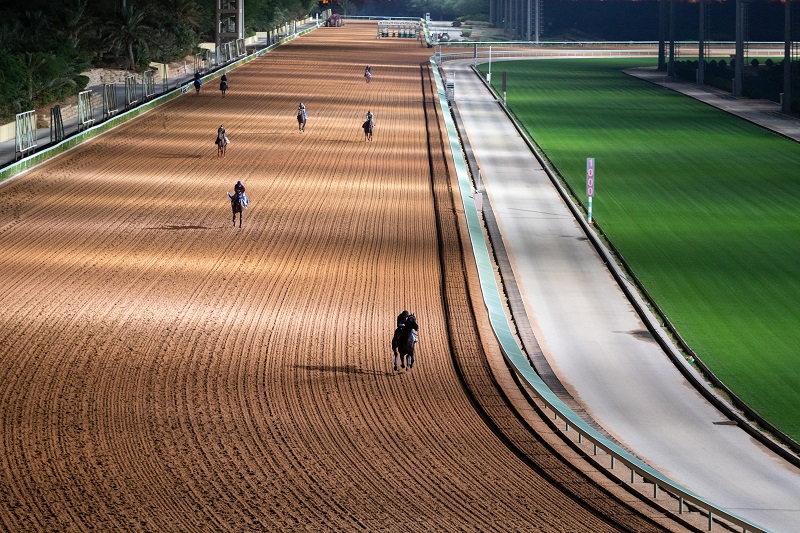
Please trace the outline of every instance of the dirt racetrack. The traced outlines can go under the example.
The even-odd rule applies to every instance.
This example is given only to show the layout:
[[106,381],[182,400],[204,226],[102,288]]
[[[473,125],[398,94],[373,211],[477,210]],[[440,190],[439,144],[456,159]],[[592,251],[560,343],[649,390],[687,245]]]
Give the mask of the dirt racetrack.
[[[232,72],[226,98],[209,82],[198,97],[190,93],[0,186],[0,458],[0,528],[11,531],[484,530],[602,531],[659,529],[664,520],[635,503],[622,504],[552,453],[510,409],[495,383],[476,326],[486,319],[473,315],[461,256],[456,211],[450,201],[441,146],[429,152],[426,125],[437,124],[424,67],[431,52],[410,39],[374,39],[375,23],[351,23],[343,28],[320,28]],[[404,307],[416,313],[422,330],[416,367],[410,371],[392,371],[389,344],[395,317]],[[237,178],[245,182],[250,200],[242,228],[233,228],[227,195]],[[218,160],[213,142],[218,125],[224,124],[231,140],[226,158]],[[376,140],[366,143],[359,127],[368,108],[376,114]],[[310,113],[306,133],[298,133],[294,113],[301,99]],[[364,65],[372,64],[374,79],[368,86],[362,78]]]

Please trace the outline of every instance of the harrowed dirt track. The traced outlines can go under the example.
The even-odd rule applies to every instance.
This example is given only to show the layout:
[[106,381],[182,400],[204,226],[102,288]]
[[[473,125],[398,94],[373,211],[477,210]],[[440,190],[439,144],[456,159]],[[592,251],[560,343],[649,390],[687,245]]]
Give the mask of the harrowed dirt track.
[[[412,40],[374,39],[375,23],[351,23],[343,28],[320,28],[230,73],[229,93],[223,100],[213,83],[118,128],[0,186],[0,529],[13,531],[476,530],[599,531],[681,529],[681,525],[572,466],[510,408],[492,373],[502,372],[479,300],[468,292],[473,266],[462,256],[457,205],[453,206],[426,65],[431,52]],[[410,371],[392,371],[389,344],[395,316],[404,307],[416,313],[422,327],[416,367]],[[250,201],[242,229],[232,227],[227,196],[237,178],[245,181]],[[218,125],[225,124],[231,141],[226,158],[218,160],[213,142]],[[359,127],[368,108],[376,114],[375,141],[366,143]],[[310,113],[306,133],[298,133],[294,112],[301,99]],[[364,64],[373,65],[374,81],[367,86],[362,79]]]

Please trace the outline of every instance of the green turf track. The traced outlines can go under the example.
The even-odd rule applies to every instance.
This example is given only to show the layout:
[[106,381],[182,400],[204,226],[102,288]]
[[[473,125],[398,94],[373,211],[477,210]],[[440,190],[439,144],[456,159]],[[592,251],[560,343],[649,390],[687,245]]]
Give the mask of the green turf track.
[[622,68],[652,64],[653,59],[568,59],[493,63],[492,67],[495,90],[501,95],[501,72],[507,71],[508,105],[585,205],[585,158],[596,157],[596,190],[593,204],[594,218],[693,350],[742,400],[787,434],[800,442],[800,145],[699,102],[621,73]]

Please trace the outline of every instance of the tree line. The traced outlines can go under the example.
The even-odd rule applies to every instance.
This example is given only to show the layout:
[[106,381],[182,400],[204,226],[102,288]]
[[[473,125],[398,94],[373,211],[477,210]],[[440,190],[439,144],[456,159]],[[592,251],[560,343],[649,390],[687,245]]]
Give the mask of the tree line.
[[[89,79],[80,74],[93,67],[123,68],[141,72],[153,61],[165,63],[179,60],[195,52],[200,42],[214,40],[216,0],[66,0],[55,2],[51,0],[25,0],[0,7],[0,118],[7,120],[16,113],[47,105],[84,89]],[[283,23],[309,14],[317,5],[317,0],[245,0],[245,34],[269,30]]]
[[331,8],[336,12],[352,15],[375,16],[402,16],[423,17],[425,13],[431,13],[433,20],[454,20],[460,17],[467,17],[473,20],[487,20],[489,11],[489,0],[340,0],[322,0],[322,3]]

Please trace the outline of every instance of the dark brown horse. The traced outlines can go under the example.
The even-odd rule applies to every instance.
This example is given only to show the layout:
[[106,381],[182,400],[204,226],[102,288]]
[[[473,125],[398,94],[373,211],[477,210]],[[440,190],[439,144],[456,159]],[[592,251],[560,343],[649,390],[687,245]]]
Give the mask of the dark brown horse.
[[226,152],[226,148],[229,143],[229,140],[226,135],[224,131],[220,131],[215,142],[217,146],[218,150],[218,157],[225,156]]
[[365,140],[368,141],[372,141],[374,126],[374,122],[370,121],[371,120],[366,120],[362,125],[362,129],[364,130]]
[[239,213],[239,227],[242,228],[242,220],[243,208],[247,208],[248,202],[247,198],[243,192],[235,192],[234,194],[228,193],[228,195],[231,201],[232,214],[232,218],[234,227],[236,226],[236,214]]
[[417,341],[415,332],[418,331],[418,325],[413,314],[408,316],[403,327],[396,330],[392,340],[392,348],[394,355],[394,370],[397,371],[398,359],[398,354],[401,367],[408,371],[413,367],[415,360],[415,345]]

